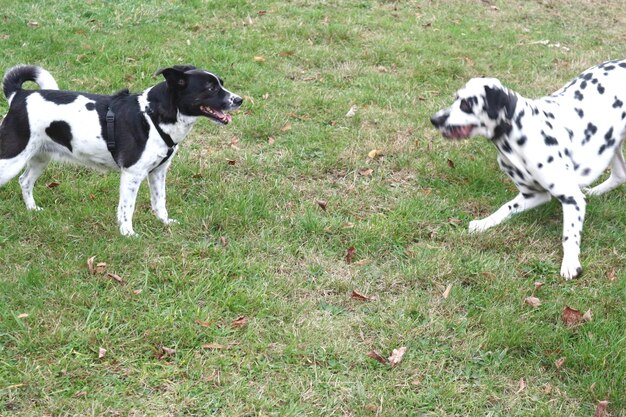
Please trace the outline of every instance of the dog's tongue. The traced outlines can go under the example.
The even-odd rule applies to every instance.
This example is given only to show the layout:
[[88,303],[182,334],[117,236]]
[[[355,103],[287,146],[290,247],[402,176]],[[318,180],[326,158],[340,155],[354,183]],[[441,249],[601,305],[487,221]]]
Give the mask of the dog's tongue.
[[457,126],[451,129],[446,136],[449,138],[456,139],[463,139],[469,137],[470,133],[474,126],[468,125],[464,126]]

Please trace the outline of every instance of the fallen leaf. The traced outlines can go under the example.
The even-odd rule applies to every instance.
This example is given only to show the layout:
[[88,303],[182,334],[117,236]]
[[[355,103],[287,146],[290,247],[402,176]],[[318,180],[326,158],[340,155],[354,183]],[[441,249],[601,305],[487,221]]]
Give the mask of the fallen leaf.
[[583,314],[580,313],[580,311],[566,306],[562,312],[562,319],[564,323],[567,327],[573,327],[578,325],[583,322]]
[[161,359],[166,357],[173,356],[176,354],[176,349],[164,347],[165,346],[161,346],[155,355],[157,359]]
[[373,171],[373,169],[369,168],[365,169],[363,169],[359,170],[359,174],[362,176],[368,177],[372,175]]
[[345,117],[350,118],[354,117],[356,113],[358,108],[356,105],[352,105],[348,111],[345,115]]
[[261,10],[256,13],[260,16],[263,16],[267,14],[269,12],[266,10]]
[[365,406],[365,409],[369,412],[374,413],[378,413],[379,409],[379,408],[377,405],[373,404],[369,404]]
[[460,219],[456,218],[449,218],[448,221],[449,224],[455,225],[459,225],[463,223],[464,222]]
[[327,207],[327,201],[323,200],[317,200],[316,202],[320,208],[324,211],[326,211]]
[[369,152],[368,151],[368,156],[370,159],[374,159],[378,157],[383,156],[383,152],[382,150],[374,149]]
[[226,237],[222,236],[220,236],[219,240],[221,245],[224,247],[227,247],[228,245],[228,239]]
[[228,349],[228,347],[227,346],[216,343],[209,343],[207,344],[203,344],[202,347],[204,349],[219,350]]
[[263,56],[255,56],[254,59],[255,62],[265,62],[266,60],[267,59]]
[[241,316],[239,317],[231,323],[231,327],[235,328],[239,328],[243,327],[247,325],[248,320],[245,316]]
[[588,322],[591,321],[592,317],[592,313],[591,309],[588,309],[587,312],[584,313],[582,318],[584,322]]
[[369,264],[371,261],[367,259],[364,259],[357,261],[352,264],[355,265],[360,266]]
[[279,52],[278,55],[282,57],[285,57],[293,55],[295,53],[292,51],[281,51],[283,52]]
[[18,315],[17,318],[21,319],[29,317],[29,314],[27,313],[22,313]]
[[387,359],[379,354],[379,353],[375,351],[370,351],[372,352],[367,353],[367,356],[381,363],[382,364],[386,365],[389,363]]
[[449,283],[446,288],[442,294],[442,296],[445,300],[446,299],[448,298],[452,288],[453,283]]
[[393,349],[392,354],[388,359],[389,363],[391,367],[395,367],[396,365],[402,361],[403,357],[406,352],[407,348],[405,347],[401,347],[397,349]]
[[35,28],[39,26],[39,22],[31,20],[32,21],[28,21],[27,24],[28,27]]
[[101,347],[99,349],[98,355],[98,359],[100,359],[104,358],[105,354],[106,354],[107,350]]
[[541,282],[535,282],[534,285],[535,290],[539,290],[544,284]]
[[75,398],[78,398],[86,396],[88,394],[84,391],[77,391],[74,395]]
[[269,138],[268,136],[268,143],[269,145],[273,145],[275,143],[275,139],[274,138],[270,136]]
[[351,294],[351,298],[360,301],[371,301],[375,298],[372,297],[369,297],[362,294],[361,294],[355,290],[353,290]]
[[345,260],[347,264],[351,264],[353,262],[353,258],[356,251],[355,247],[353,246],[352,246],[347,249],[346,257],[345,255]]
[[46,185],[48,189],[49,188],[55,188],[59,186],[61,184],[57,182],[51,182]]
[[606,416],[608,401],[604,400],[599,402],[596,409],[596,410],[594,414],[594,417],[602,417]]
[[447,159],[447,163],[449,167],[454,169],[455,168],[455,164],[451,159]]
[[240,150],[240,147],[238,146],[239,140],[237,137],[233,137],[229,145],[232,149],[237,150],[237,151]]
[[232,165],[230,166],[236,165],[237,161],[232,159],[227,159],[227,161],[228,165]]
[[536,308],[540,306],[542,304],[539,298],[533,296],[529,296],[524,299],[524,302],[532,307]]
[[137,289],[132,291],[133,293],[133,294],[137,295],[141,294],[143,290],[141,289]]
[[566,361],[566,357],[561,357],[555,361],[555,366],[557,369],[561,369],[561,368],[565,362]]
[[103,274],[106,272],[107,264],[104,262],[100,262],[96,264],[95,268],[95,272],[99,274]]
[[120,284],[124,284],[125,283],[123,279],[118,275],[113,273],[107,273],[106,276],[111,279]]
[[286,132],[292,129],[292,125],[288,123],[286,124],[280,129],[282,132]]
[[211,327],[213,323],[213,322],[204,321],[200,320],[195,320],[195,323],[203,327]]
[[88,270],[91,275],[93,275],[95,274],[95,270],[94,266],[95,256],[91,256],[93,257],[88,258],[87,262]]
[[518,384],[518,389],[516,393],[518,394],[522,392],[526,387],[526,384],[523,378],[521,378]]

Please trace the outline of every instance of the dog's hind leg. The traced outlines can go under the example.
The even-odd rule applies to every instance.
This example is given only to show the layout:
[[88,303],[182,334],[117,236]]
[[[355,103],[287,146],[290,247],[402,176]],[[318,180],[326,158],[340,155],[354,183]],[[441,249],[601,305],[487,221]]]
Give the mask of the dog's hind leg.
[[503,205],[495,212],[484,219],[471,221],[469,224],[469,232],[481,232],[499,224],[511,216],[533,208],[546,203],[551,199],[550,193],[540,193],[534,192],[524,193],[520,192],[514,199]]
[[621,144],[616,147],[614,156],[611,161],[610,167],[611,171],[609,178],[597,186],[590,189],[586,190],[586,194],[590,196],[603,194],[614,189],[626,181],[626,161],[625,163],[622,147],[624,142],[624,138]]
[[33,195],[33,190],[35,183],[47,166],[51,158],[48,154],[40,153],[31,158],[26,165],[26,169],[19,179],[19,182],[21,186],[23,198],[28,210],[43,210],[36,205]]

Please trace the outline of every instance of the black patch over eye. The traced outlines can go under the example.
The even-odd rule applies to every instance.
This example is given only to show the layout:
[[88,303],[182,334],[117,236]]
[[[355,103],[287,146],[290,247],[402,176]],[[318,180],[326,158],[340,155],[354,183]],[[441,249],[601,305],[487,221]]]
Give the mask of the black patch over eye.
[[472,106],[469,102],[468,100],[464,99],[460,102],[460,110],[466,113],[473,113]]

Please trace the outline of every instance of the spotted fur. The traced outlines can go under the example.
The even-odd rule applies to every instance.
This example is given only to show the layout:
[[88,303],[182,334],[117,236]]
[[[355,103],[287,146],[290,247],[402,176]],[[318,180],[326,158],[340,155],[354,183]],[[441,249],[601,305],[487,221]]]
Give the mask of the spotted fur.
[[[622,149],[626,134],[626,60],[616,60],[600,64],[585,71],[562,88],[549,96],[536,99],[525,98],[505,87],[495,78],[474,78],[458,91],[453,105],[436,113],[430,120],[446,138],[455,139],[482,136],[488,137],[497,149],[499,167],[511,178],[520,193],[512,200],[484,219],[472,221],[469,226],[470,232],[480,232],[497,225],[512,215],[546,203],[553,197],[560,201],[563,211],[563,258],[560,275],[569,280],[583,272],[579,259],[581,237],[586,205],[585,195],[600,195],[613,189],[626,181],[626,166]],[[609,178],[593,188],[588,188],[608,167],[611,172]]]
[[[8,70],[3,79],[3,91],[10,105],[9,110],[0,127],[0,187],[23,171],[19,181],[27,209],[40,210],[33,197],[33,185],[52,159],[80,164],[101,171],[120,170],[120,192],[117,216],[120,232],[124,235],[134,235],[132,220],[138,188],[147,176],[150,187],[152,208],[158,218],[166,224],[172,223],[165,206],[165,177],[177,145],[183,140],[199,117],[204,116],[219,124],[229,124],[231,116],[223,112],[239,108],[243,99],[224,88],[222,80],[217,76],[189,65],[160,69],[155,75],[163,74],[164,81],[138,94],[132,94],[125,90],[111,96],[59,90],[55,79],[44,68],[28,65],[19,65]],[[106,145],[108,136],[106,116],[109,109],[115,114],[114,135],[115,149],[111,153]],[[24,90],[21,85],[27,81],[35,81],[41,90]],[[172,139],[173,147],[167,144],[166,136]]]

